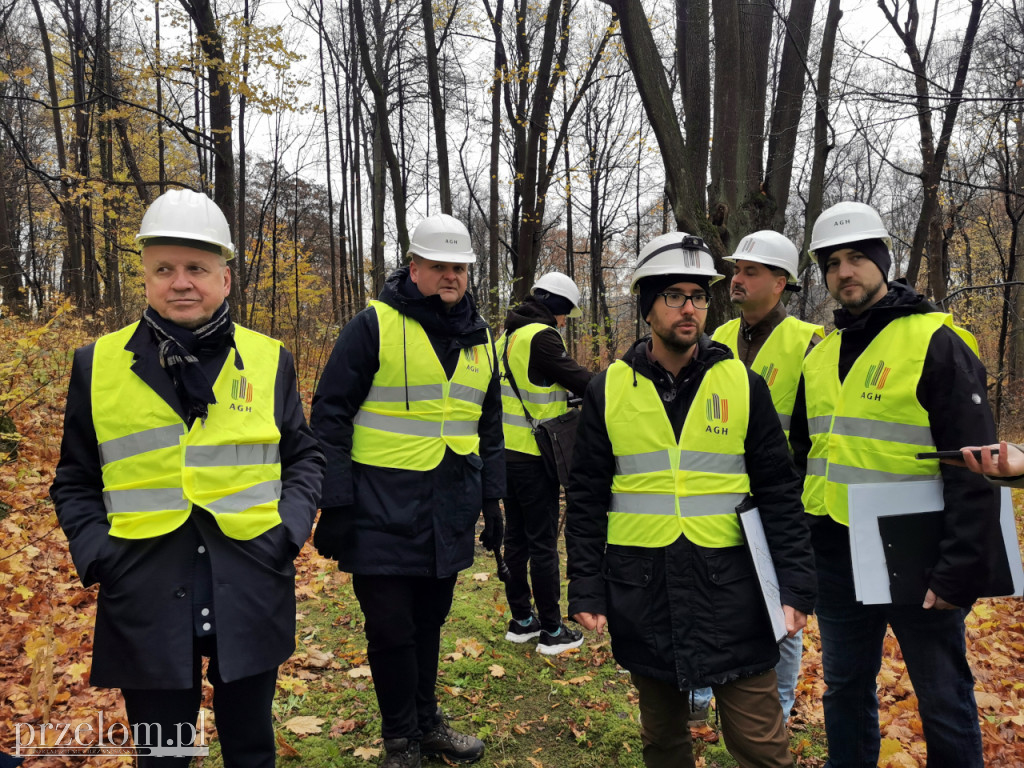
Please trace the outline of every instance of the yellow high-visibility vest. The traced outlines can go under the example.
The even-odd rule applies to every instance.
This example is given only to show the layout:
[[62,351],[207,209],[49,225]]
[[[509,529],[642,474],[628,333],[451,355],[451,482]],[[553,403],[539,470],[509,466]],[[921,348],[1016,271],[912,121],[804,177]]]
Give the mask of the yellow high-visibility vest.
[[953,328],[950,316],[939,313],[909,315],[893,320],[877,335],[855,361],[842,384],[837,377],[842,331],[835,331],[813,349],[804,362],[804,378],[813,385],[805,387],[808,425],[811,441],[803,494],[805,512],[819,516],[828,515],[841,524],[849,525],[848,485],[934,480],[939,474],[938,460],[916,460],[916,453],[936,450],[928,416],[916,393],[931,336],[944,326]]
[[[770,334],[759,351],[750,367],[764,379],[769,387],[774,405],[788,442],[793,408],[799,383],[803,360],[813,337],[824,338],[824,327],[787,316]],[[738,358],[738,338],[741,322],[741,318],[736,318],[716,328],[712,339],[729,347]]]
[[615,459],[608,527],[608,544],[661,548],[670,544],[682,534],[699,546],[721,548],[742,544],[742,535],[734,509],[748,497],[750,489],[744,454],[749,415],[749,382],[747,368],[737,360],[723,360],[713,365],[705,375],[686,418],[678,442],[655,385],[647,377],[636,375],[624,361],[613,362],[606,374],[604,416]]
[[529,380],[530,358],[533,338],[539,333],[551,327],[540,323],[532,323],[518,329],[511,334],[503,334],[497,343],[497,354],[500,366],[504,441],[507,449],[538,456],[540,451],[533,433],[533,427],[527,419],[522,403],[510,383],[504,360],[506,343],[508,363],[521,396],[533,419],[538,422],[557,417],[568,410],[568,393],[566,388],[556,383],[546,387],[536,385]]
[[275,391],[281,343],[243,327],[235,326],[235,343],[246,370],[235,369],[235,349],[231,349],[212,388],[217,402],[210,405],[207,418],[188,426],[167,402],[130,370],[135,356],[124,348],[136,329],[137,323],[100,338],[95,344],[91,388],[92,411],[102,468],[103,492],[111,536],[129,539],[151,538],[173,531],[186,521],[194,504],[209,511],[225,535],[237,539],[252,539],[282,522],[277,508],[281,493],[280,432],[275,419]]
[[374,308],[379,328],[379,366],[368,394],[353,420],[352,460],[373,466],[421,471],[433,469],[440,463],[447,448],[460,455],[479,454],[479,422],[485,395],[495,369],[489,330],[486,342],[460,351],[457,367],[449,380],[421,324],[378,300],[368,302]]

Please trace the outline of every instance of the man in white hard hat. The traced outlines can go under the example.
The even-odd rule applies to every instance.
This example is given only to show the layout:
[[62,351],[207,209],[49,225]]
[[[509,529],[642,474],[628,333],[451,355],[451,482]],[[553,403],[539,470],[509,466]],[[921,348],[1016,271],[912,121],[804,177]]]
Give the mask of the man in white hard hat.
[[569,393],[582,396],[593,374],[570,357],[558,329],[565,326],[567,318],[580,316],[580,292],[573,279],[555,270],[538,279],[529,298],[506,313],[505,332],[496,345],[501,364],[506,471],[505,520],[505,560],[509,573],[504,585],[512,616],[505,639],[518,644],[537,638],[537,651],[550,656],[583,644],[583,633],[564,625],[559,605],[561,587],[558,548],[559,482],[553,468],[545,465],[533,431],[535,424],[567,413]]
[[498,367],[491,334],[467,288],[468,268],[476,259],[466,227],[447,214],[426,217],[413,232],[409,248],[410,264],[391,273],[379,297],[342,329],[314,397],[310,421],[325,451],[328,467],[314,542],[321,555],[337,560],[340,569],[351,573],[354,590],[364,614],[368,658],[380,711],[384,753],[379,765],[388,768],[417,768],[423,755],[459,762],[474,762],[484,754],[483,741],[453,729],[438,708],[435,690],[441,631],[451,605],[458,572],[473,563],[475,526],[483,508],[485,526],[480,542],[491,551],[501,546],[503,524],[499,500],[506,493]]
[[[764,229],[744,237],[728,260],[734,264],[729,298],[740,310],[740,316],[718,327],[711,338],[730,348],[734,356],[762,377],[768,385],[776,411],[787,436],[803,360],[808,351],[825,336],[822,326],[805,322],[788,314],[782,298],[784,292],[801,290],[797,284],[799,256],[796,246],[781,233]],[[795,701],[795,690],[799,677],[803,643],[802,631],[783,640],[780,646],[781,661],[776,669],[784,721],[788,719]]]
[[51,494],[83,584],[100,583],[90,684],[122,689],[140,766],[186,766],[200,747],[195,728],[202,695],[202,657],[209,657],[208,677],[214,688],[213,706],[225,767],[274,766],[276,749],[271,710],[278,668],[294,651],[295,620],[294,559],[311,531],[320,490],[324,459],[303,415],[292,356],[275,340],[233,324],[226,301],[232,277],[225,261],[234,255],[227,220],[211,199],[200,193],[177,189],[159,196],[146,211],[138,234],[148,305],[141,320],[76,351],[67,400],[61,456]]
[[615,660],[630,672],[639,696],[644,765],[652,768],[694,766],[688,719],[690,689],[712,686],[727,747],[740,765],[767,768],[790,768],[793,764],[778,698],[775,670],[780,655],[750,552],[745,545],[736,510],[757,503],[766,542],[776,569],[786,630],[791,637],[804,626],[815,597],[810,545],[800,505],[800,482],[764,380],[703,334],[712,283],[721,278],[702,239],[678,232],[655,237],[641,252],[630,286],[652,331],[589,384],[582,409],[569,489],[566,533],[570,615],[587,629],[610,633]]
[[[982,747],[972,675],[965,657],[964,617],[978,596],[1009,593],[1012,587],[999,531],[997,490],[965,468],[916,458],[918,453],[994,443],[995,431],[986,396],[986,370],[946,316],[903,282],[887,280],[891,264],[890,237],[876,210],[860,202],[842,202],[824,211],[815,223],[810,247],[832,296],[839,302],[835,331],[806,356],[790,429],[796,464],[807,466],[803,502],[810,519],[818,580],[817,612],[826,689],[824,704],[830,768],[876,765],[879,754],[877,680],[887,627],[893,628],[918,700],[930,768],[982,768]],[[854,579],[850,524],[858,515],[859,493],[892,501],[892,515],[878,518],[890,601],[861,600]],[[869,502],[868,511],[877,512],[877,502]]]

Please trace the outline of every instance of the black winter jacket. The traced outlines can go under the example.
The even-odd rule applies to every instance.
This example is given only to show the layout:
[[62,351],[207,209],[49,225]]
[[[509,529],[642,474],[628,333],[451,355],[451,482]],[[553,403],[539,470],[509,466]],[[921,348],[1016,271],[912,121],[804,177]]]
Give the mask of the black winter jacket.
[[[584,612],[606,615],[616,661],[630,671],[676,684],[681,691],[766,672],[777,664],[779,656],[747,547],[703,548],[682,536],[665,548],[630,547],[607,544],[607,517],[615,463],[605,421],[605,372],[597,375],[587,390],[578,433],[568,497],[566,536],[569,615]],[[744,447],[752,494],[758,506],[780,583],[782,603],[809,614],[815,601],[815,583],[809,538],[800,501],[801,481],[795,470],[768,389],[761,377],[748,371],[750,390],[749,427]],[[727,348],[703,336],[695,358],[676,378],[647,356],[648,339],[640,340],[623,358],[638,375],[653,380],[678,437],[702,378],[710,367],[732,356]]]
[[[980,596],[1006,594],[1013,590],[998,525],[999,492],[982,477],[964,468],[941,464],[945,506],[944,513],[892,519],[881,530],[885,542],[893,603],[921,605],[927,587],[952,604],[967,608]],[[985,367],[952,329],[942,328],[930,338],[916,397],[928,413],[936,450],[952,450],[971,445],[987,445],[996,441],[995,428],[987,399]],[[937,308],[901,281],[892,281],[882,299],[856,317],[842,308],[834,312],[836,326],[842,333],[838,374],[841,382],[868,345],[892,320],[912,314],[934,312]],[[816,558],[829,560],[832,570],[843,563],[853,579],[848,528],[827,517],[813,517],[810,525]],[[800,380],[789,437],[798,468],[804,470],[810,445],[806,416],[805,387],[815,384]]]
[[[593,374],[569,356],[562,338],[557,329],[557,322],[551,311],[540,302],[530,296],[521,304],[508,310],[505,321],[505,334],[511,334],[520,328],[536,323],[547,325],[550,329],[538,333],[531,339],[530,360],[528,375],[532,383],[538,386],[560,385],[576,396],[582,396]],[[506,449],[505,456],[507,461],[544,461],[541,457]]]
[[[479,424],[480,455],[461,456],[448,449],[438,467],[425,472],[364,465],[351,460],[352,421],[368,393],[379,366],[379,326],[374,308],[368,306],[342,329],[320,381],[312,403],[311,424],[328,461],[321,502],[321,524],[330,531],[327,549],[336,555],[340,569],[357,574],[448,577],[469,566],[473,560],[475,525],[485,499],[499,499],[506,493],[499,378],[495,369],[484,400]],[[448,313],[437,296],[423,297],[410,279],[407,266],[392,273],[378,299],[422,325],[448,377],[453,374],[461,350],[487,342],[487,326],[469,293]],[[487,364],[495,363],[493,345]],[[331,517],[329,529],[322,521]],[[318,530],[317,545],[324,540]]]
[[[323,458],[304,418],[291,354],[282,348],[276,377],[274,415],[281,434],[282,489],[279,510],[283,523],[249,541],[225,537],[208,511],[195,507],[186,524],[160,537],[132,540],[111,537],[102,495],[103,486],[99,451],[92,416],[91,387],[94,344],[75,351],[66,407],[61,455],[51,493],[78,572],[84,584],[100,583],[90,684],[97,686],[155,689],[181,689],[193,687],[193,637],[205,623],[215,631],[220,674],[230,682],[283,664],[294,649],[295,620],[294,559],[312,529],[323,470]],[[137,375],[186,420],[187,416],[170,376],[161,366],[150,328],[141,322],[125,348],[136,355],[129,375]],[[201,362],[211,379],[221,370],[227,355],[227,348]]]

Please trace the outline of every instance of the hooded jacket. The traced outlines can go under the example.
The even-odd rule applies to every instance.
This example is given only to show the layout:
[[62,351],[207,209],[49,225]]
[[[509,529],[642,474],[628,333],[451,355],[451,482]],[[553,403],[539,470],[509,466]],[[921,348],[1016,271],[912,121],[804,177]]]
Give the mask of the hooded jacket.
[[[681,536],[665,548],[607,545],[608,514],[615,461],[604,418],[606,373],[600,373],[588,387],[580,421],[568,497],[566,533],[569,615],[584,612],[606,615],[616,661],[631,672],[673,683],[681,690],[717,684],[765,672],[777,664],[779,656],[747,547],[703,548]],[[747,470],[778,575],[782,602],[809,614],[815,601],[815,583],[807,526],[800,501],[801,481],[795,470],[766,383],[748,370],[750,389],[749,425],[745,442]],[[649,337],[639,341],[623,358],[636,375],[653,381],[678,438],[706,370],[732,355],[726,347],[701,336],[695,358],[675,377],[648,356]]]
[[[894,598],[903,591],[899,582],[904,579],[908,585],[926,583],[938,596],[955,605],[968,608],[979,596],[1005,594],[1013,590],[998,524],[999,492],[981,476],[964,468],[940,464],[945,503],[943,514],[907,517],[882,537],[887,546],[887,561],[903,563],[891,577]],[[936,450],[953,450],[968,445],[987,445],[996,441],[994,423],[986,398],[986,368],[953,330],[944,326],[931,336],[916,391],[919,402],[927,412]],[[835,325],[842,335],[838,373],[841,382],[873,339],[895,319],[913,314],[935,312],[937,308],[901,281],[889,282],[886,296],[857,316],[842,308],[834,312]],[[810,524],[816,559],[828,562],[830,570],[847,570],[852,581],[849,529],[827,517],[814,517]],[[815,385],[802,379],[797,392],[790,436],[797,468],[804,469],[810,444],[806,414],[805,386]],[[912,600],[923,599],[923,593]]]
[[[342,329],[320,381],[312,403],[311,424],[326,456],[327,468],[321,499],[321,516],[332,516],[332,538],[340,569],[358,574],[448,577],[469,566],[473,561],[474,530],[484,499],[500,499],[506,491],[499,378],[495,369],[483,403],[479,423],[480,453],[461,456],[448,449],[438,466],[429,471],[418,471],[377,467],[352,461],[352,421],[369,391],[379,366],[379,325],[373,307],[361,311]],[[393,271],[377,299],[422,325],[447,376],[451,377],[462,349],[488,342],[487,324],[478,313],[470,293],[448,312],[438,296],[424,297],[410,279],[408,266]]]
[[[510,335],[519,329],[531,324],[538,323],[549,326],[550,330],[542,331],[532,338],[530,352],[530,363],[528,373],[531,382],[539,386],[561,385],[574,395],[582,397],[593,374],[569,356],[562,338],[557,329],[557,321],[551,311],[540,302],[531,297],[519,305],[508,310],[505,321],[505,334]],[[542,461],[540,457],[506,449],[505,455],[507,461]]]

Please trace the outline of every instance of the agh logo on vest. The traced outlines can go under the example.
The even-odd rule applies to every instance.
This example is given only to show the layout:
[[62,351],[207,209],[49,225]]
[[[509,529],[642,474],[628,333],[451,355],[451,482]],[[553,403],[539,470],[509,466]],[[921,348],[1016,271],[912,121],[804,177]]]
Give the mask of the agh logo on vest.
[[238,402],[234,402],[229,405],[230,410],[245,412],[251,412],[253,407],[246,405],[242,405],[239,403],[251,403],[253,399],[253,385],[249,381],[243,376],[232,381],[232,399]]
[[728,400],[721,398],[718,394],[714,394],[706,400],[706,416],[709,423],[706,427],[706,432],[715,434],[728,435],[728,427],[722,426],[728,422]]
[[773,386],[779,369],[775,367],[774,363],[763,366],[760,372],[761,377],[765,380],[769,387]]
[[860,398],[876,401],[882,400],[882,394],[878,391],[884,388],[888,376],[891,371],[890,367],[885,366],[884,360],[880,360],[877,364],[871,366],[865,380],[865,390],[861,392]]
[[467,362],[466,368],[473,373],[479,373],[479,352],[477,347],[472,347],[470,348],[464,348],[465,355]]

